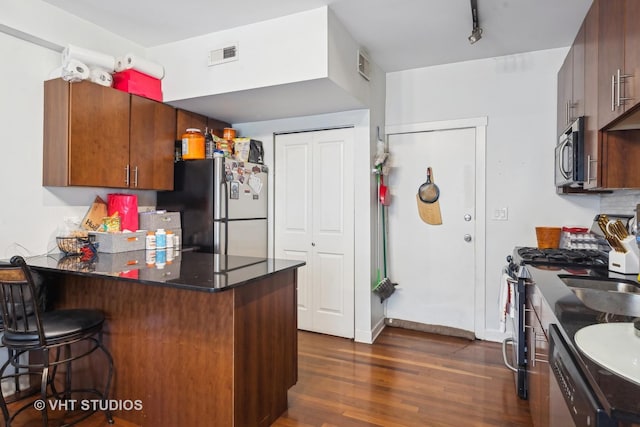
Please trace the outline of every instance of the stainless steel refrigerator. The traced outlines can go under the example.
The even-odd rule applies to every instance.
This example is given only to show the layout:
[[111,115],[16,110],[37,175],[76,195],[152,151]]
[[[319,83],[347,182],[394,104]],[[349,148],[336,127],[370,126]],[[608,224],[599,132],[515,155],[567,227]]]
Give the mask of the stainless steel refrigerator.
[[267,257],[267,196],[268,170],[265,165],[236,161],[216,154],[213,159],[179,161],[175,163],[174,182],[174,191],[157,192],[157,209],[181,212],[182,240],[182,247],[208,252],[224,254],[263,257]]

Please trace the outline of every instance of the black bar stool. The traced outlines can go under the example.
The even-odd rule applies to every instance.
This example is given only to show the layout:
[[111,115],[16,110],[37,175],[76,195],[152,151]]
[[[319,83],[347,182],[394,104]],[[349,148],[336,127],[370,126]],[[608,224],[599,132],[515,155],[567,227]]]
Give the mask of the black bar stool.
[[[5,379],[11,378],[17,381],[17,377],[38,375],[41,383],[30,396],[39,393],[39,398],[45,403],[40,411],[44,427],[48,426],[48,403],[50,399],[70,400],[74,394],[91,395],[102,401],[103,405],[86,405],[90,408],[76,416],[62,427],[74,425],[92,415],[99,408],[103,408],[108,422],[113,423],[112,415],[107,401],[113,374],[113,359],[102,343],[102,333],[105,317],[101,311],[86,309],[72,309],[43,311],[37,302],[37,295],[31,271],[23,258],[15,255],[8,265],[0,265],[0,306],[4,328],[2,342],[8,351],[8,360],[0,369],[0,378]],[[71,362],[92,354],[99,348],[107,360],[108,370],[104,389],[90,388],[72,389],[71,383],[72,375]],[[6,426],[10,426],[15,417],[25,410],[35,406],[31,400],[10,413],[4,396],[0,392],[0,407],[5,420]],[[64,389],[59,392],[54,384],[57,368],[61,365],[65,365]],[[14,367],[13,373],[6,373],[8,367]],[[77,346],[79,354],[74,354]]]

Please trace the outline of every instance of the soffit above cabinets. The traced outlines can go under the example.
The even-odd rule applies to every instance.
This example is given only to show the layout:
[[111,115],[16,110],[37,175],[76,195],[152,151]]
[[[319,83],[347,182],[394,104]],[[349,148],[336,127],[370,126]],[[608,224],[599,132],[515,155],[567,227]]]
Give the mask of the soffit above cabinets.
[[195,112],[230,123],[241,123],[331,113],[366,108],[362,103],[342,89],[329,79],[318,79],[308,81],[207,96],[167,102],[173,106]]

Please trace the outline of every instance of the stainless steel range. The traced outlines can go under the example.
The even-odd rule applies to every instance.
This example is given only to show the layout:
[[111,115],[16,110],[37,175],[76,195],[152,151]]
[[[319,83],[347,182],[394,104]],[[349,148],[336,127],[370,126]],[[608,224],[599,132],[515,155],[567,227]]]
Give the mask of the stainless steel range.
[[563,267],[583,267],[587,268],[600,267],[608,268],[608,254],[602,251],[583,249],[543,249],[528,247],[521,247],[516,249],[518,256],[523,264],[542,265]]
[[512,255],[507,256],[507,265],[503,268],[503,272],[509,275],[513,288],[511,304],[511,336],[503,341],[503,356],[505,365],[514,372],[517,394],[522,399],[527,399],[528,395],[528,344],[526,340],[525,314],[526,294],[526,287],[530,282],[531,275],[525,266],[542,266],[552,269],[571,271],[571,269],[589,269],[595,273],[601,272],[606,275],[608,264],[608,256],[606,252],[593,250],[571,249],[542,249],[531,247],[516,247]]

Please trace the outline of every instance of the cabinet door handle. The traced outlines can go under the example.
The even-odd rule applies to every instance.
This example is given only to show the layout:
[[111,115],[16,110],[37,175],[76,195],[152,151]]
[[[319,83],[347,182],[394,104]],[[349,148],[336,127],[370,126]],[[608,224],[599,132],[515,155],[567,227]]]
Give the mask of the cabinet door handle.
[[588,183],[595,180],[597,176],[593,177],[591,175],[591,164],[593,163],[597,164],[597,159],[592,159],[590,154],[587,157],[587,181]]
[[[634,99],[633,98],[629,97],[621,97],[620,94],[620,90],[619,91],[618,99],[618,103],[619,107],[623,102],[630,100]],[[618,76],[619,84],[623,83],[621,81],[634,76],[631,74],[623,74]],[[618,70],[618,73],[620,73],[620,70]]]
[[134,167],[134,187],[137,188],[138,186],[138,166]]
[[621,70],[617,68],[616,76],[617,76],[616,104],[617,108],[621,106],[620,96],[621,98]]
[[632,98],[621,97],[621,88],[622,80],[633,76],[629,74],[621,74],[621,70],[617,68],[617,103],[616,101],[617,107],[621,107],[623,101],[631,100]]
[[130,168],[128,164],[127,164],[125,168],[125,186],[129,187],[129,174]]
[[611,110],[612,112],[615,111],[615,75],[612,75],[611,78]]
[[[532,354],[533,352],[531,359],[532,363],[532,367],[535,367],[536,362],[547,363],[548,363],[548,359],[541,359],[537,358],[536,343],[538,340],[539,342],[536,331],[534,329],[533,334],[533,340],[534,342],[528,347],[533,349]],[[542,340],[540,340],[540,342],[545,342]]]

